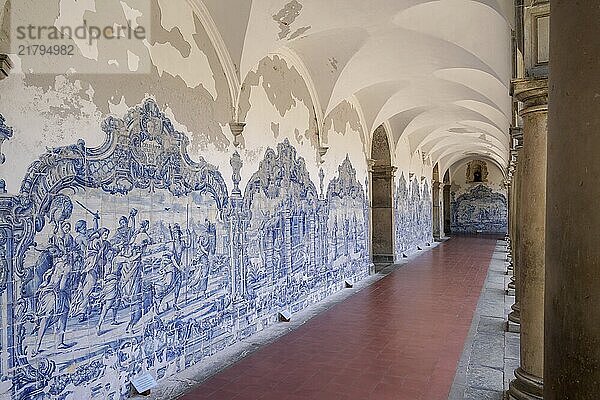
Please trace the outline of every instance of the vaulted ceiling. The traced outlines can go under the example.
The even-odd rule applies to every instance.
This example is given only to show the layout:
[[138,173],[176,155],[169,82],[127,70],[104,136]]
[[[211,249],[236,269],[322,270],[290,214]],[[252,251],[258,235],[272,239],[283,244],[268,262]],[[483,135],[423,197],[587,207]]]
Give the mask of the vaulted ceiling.
[[205,25],[211,25],[222,62],[226,65],[233,96],[238,95],[240,83],[261,59],[270,54],[282,54],[296,63],[309,86],[320,121],[343,100],[352,98],[361,109],[367,129],[372,132],[384,122],[391,130],[390,137],[397,143],[400,138],[407,138],[412,151],[421,150],[444,170],[457,161],[472,157],[485,158],[504,168],[508,163],[511,104],[509,85],[511,74],[511,29],[514,10],[510,0],[188,0],[204,14]]

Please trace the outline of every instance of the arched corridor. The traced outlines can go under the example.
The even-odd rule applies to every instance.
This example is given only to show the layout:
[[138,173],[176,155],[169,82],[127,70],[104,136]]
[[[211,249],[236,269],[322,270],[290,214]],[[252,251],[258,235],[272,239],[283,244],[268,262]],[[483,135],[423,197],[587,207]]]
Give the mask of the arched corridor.
[[600,9],[592,1],[507,0],[0,0],[0,400],[125,400],[144,393],[150,399],[168,399],[183,395],[214,399],[319,398],[426,399],[597,400],[600,389],[600,297],[597,196],[600,113],[600,44],[596,30]]

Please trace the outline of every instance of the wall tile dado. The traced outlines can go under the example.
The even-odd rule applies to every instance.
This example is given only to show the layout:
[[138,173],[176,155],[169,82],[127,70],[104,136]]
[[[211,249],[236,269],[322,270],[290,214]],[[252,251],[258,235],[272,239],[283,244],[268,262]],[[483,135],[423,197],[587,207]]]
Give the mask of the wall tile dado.
[[417,246],[422,246],[433,241],[432,209],[433,205],[430,190],[427,181],[424,181],[423,187],[416,176],[412,176],[408,184],[403,173],[396,185],[394,204],[395,204],[395,245],[397,258],[402,258],[403,254],[409,254],[417,250]]
[[507,200],[504,194],[493,191],[492,188],[484,184],[480,184],[472,187],[469,191],[462,194],[455,198],[452,193],[451,206],[451,231],[454,233],[506,233],[508,223]]
[[362,279],[369,271],[367,196],[347,156],[325,192],[322,173],[319,192],[309,176],[303,160],[287,140],[268,150],[242,194],[239,184],[243,161],[236,151],[231,157],[233,190],[229,194],[223,177],[217,168],[202,160],[193,163],[185,151],[189,139],[177,130],[151,99],[141,105],[130,110],[123,119],[108,117],[101,126],[108,138],[100,148],[87,148],[83,142],[50,150],[30,166],[18,195],[0,195],[0,349],[0,395],[20,399],[119,399],[127,397],[131,378],[147,370],[159,381],[184,369],[275,322],[278,311],[296,311],[342,288],[344,279]]

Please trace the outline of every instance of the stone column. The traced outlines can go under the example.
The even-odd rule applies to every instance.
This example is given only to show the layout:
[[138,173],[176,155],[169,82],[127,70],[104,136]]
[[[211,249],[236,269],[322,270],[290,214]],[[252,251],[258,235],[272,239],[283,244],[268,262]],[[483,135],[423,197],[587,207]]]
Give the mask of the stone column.
[[513,213],[514,209],[514,204],[512,182],[512,164],[509,168],[508,177],[503,184],[507,191],[507,217],[508,221],[506,239],[506,249],[507,253],[506,262],[506,274],[510,276],[511,281],[508,285],[509,290],[513,291],[512,295],[514,296],[514,278],[512,240],[512,226],[514,221],[514,217]]
[[550,47],[553,61],[550,76],[547,195],[546,268],[545,382],[544,400],[594,400],[600,398],[600,215],[598,211],[600,192],[598,181],[600,175],[600,38],[597,27],[600,20],[600,7],[597,1],[572,2],[564,0],[552,3]]
[[432,187],[433,219],[432,223],[433,225],[433,234],[434,240],[439,241],[441,237],[440,226],[441,226],[440,222],[441,218],[440,207],[440,185],[441,185],[439,181],[434,181]]
[[508,317],[508,332],[520,332],[520,304],[519,300],[520,260],[520,228],[522,224],[521,215],[521,199],[520,195],[522,190],[521,177],[523,168],[518,164],[522,154],[522,141],[523,137],[521,128],[513,128],[511,131],[511,136],[513,140],[513,148],[515,153],[514,162],[514,170],[512,182],[512,186],[513,222],[511,226],[512,230],[512,238],[511,242],[512,250],[513,276],[514,280],[515,302],[511,307],[512,310]]
[[446,237],[445,229],[444,224],[444,203],[443,199],[444,187],[447,185],[444,183],[440,183],[438,191],[439,201],[439,211],[440,239]]
[[516,379],[510,383],[509,394],[511,399],[523,400],[542,399],[543,391],[544,327],[545,223],[546,195],[547,116],[548,82],[547,77],[536,79],[520,79],[513,82],[514,96],[524,104],[520,114],[523,119],[523,147],[520,161],[521,173],[520,210],[519,277],[518,286],[521,316],[520,321],[521,340],[520,345],[520,367],[515,370]]
[[394,226],[394,206],[393,201],[394,179],[396,167],[375,165],[371,168],[372,186],[372,219],[373,223],[372,242],[372,252],[373,262],[394,262],[395,257],[394,244],[395,235]]

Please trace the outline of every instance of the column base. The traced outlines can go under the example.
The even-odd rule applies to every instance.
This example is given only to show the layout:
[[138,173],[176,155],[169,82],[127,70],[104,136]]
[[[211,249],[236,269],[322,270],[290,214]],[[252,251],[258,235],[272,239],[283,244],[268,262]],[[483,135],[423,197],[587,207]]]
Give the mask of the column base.
[[513,321],[508,320],[506,324],[506,331],[510,333],[520,333],[520,324],[512,322]]
[[520,333],[520,306],[517,302],[511,306],[511,307],[513,311],[508,315],[507,327],[507,331],[510,332],[516,333]]
[[514,371],[516,379],[510,382],[509,386],[508,395],[508,400],[543,400],[543,379],[530,374],[522,370],[522,368],[519,368]]
[[517,312],[513,310],[508,316],[508,321],[512,322],[516,324],[520,324],[520,312]]

